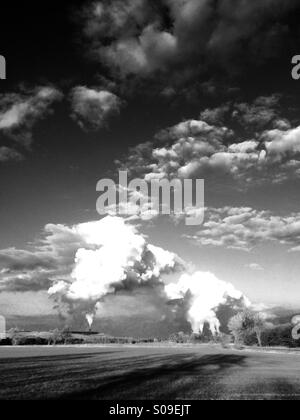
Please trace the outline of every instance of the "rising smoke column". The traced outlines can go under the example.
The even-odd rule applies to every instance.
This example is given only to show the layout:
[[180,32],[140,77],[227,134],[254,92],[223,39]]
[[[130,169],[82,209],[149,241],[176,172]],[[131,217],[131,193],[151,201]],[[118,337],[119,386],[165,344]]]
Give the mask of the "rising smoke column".
[[170,284],[165,287],[165,291],[168,298],[172,301],[182,300],[188,298],[189,302],[189,308],[187,316],[194,333],[203,333],[205,323],[208,323],[211,331],[213,335],[219,334],[221,325],[216,312],[220,305],[226,304],[228,300],[239,303],[242,302],[245,307],[250,305],[249,300],[231,284],[218,279],[212,273],[196,272],[193,275],[187,274],[182,275],[178,282]]
[[121,290],[132,290],[137,287],[161,284],[161,275],[176,270],[183,264],[175,254],[149,244],[143,235],[139,234],[134,226],[128,224],[121,218],[109,216],[101,220],[82,224],[73,227],[74,232],[81,238],[84,247],[77,250],[73,270],[69,278],[56,282],[49,290],[49,295],[55,298],[58,306],[67,306],[69,313],[81,313],[85,315],[90,328],[91,328],[98,306],[105,297]]
[[72,227],[72,231],[80,240],[80,247],[76,252],[73,269],[70,275],[62,280],[57,280],[49,290],[49,295],[53,297],[61,314],[66,311],[74,318],[85,316],[91,330],[97,310],[108,295],[114,294],[122,290],[133,291],[139,287],[148,286],[154,287],[159,286],[164,288],[166,304],[171,301],[183,301],[188,305],[187,319],[190,323],[194,333],[203,333],[204,326],[207,322],[213,335],[220,333],[220,322],[217,315],[218,308],[230,302],[230,307],[239,306],[249,306],[250,304],[246,297],[231,284],[219,280],[211,273],[196,272],[192,274],[183,274],[177,283],[165,285],[162,279],[162,275],[184,269],[184,264],[175,254],[147,243],[146,238],[138,232],[135,227],[127,223],[121,218],[109,216],[98,221],[81,224]]

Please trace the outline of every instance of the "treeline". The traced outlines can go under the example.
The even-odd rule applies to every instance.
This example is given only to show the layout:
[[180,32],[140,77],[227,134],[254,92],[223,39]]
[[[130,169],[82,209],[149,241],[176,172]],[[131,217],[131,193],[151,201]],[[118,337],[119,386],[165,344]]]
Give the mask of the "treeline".
[[48,333],[30,333],[14,329],[7,332],[7,338],[0,341],[0,346],[36,346],[77,345],[83,345],[88,344],[93,345],[117,344],[124,345],[128,344],[132,345],[139,344],[148,344],[157,342],[160,340],[153,338],[143,338],[137,339],[130,337],[114,337],[102,334],[94,334],[74,333],[68,328],[61,330],[55,330]]
[[84,340],[77,339],[79,338],[73,336],[71,332],[67,329],[61,330],[55,330],[48,333],[31,333],[19,330],[16,328],[7,332],[7,336],[5,340],[0,340],[0,345],[5,346],[14,346],[49,345],[82,344]]
[[[291,333],[293,326],[290,324],[285,324],[268,329],[262,332],[261,338],[262,342],[262,346],[267,347],[277,347],[300,348],[300,340],[294,340]],[[245,338],[245,345],[252,346],[256,344],[256,339],[255,335],[251,334]]]
[[[172,334],[169,338],[169,342],[180,344],[207,344],[211,343],[216,344],[220,344],[225,347],[234,344],[238,346],[242,345],[249,346],[258,346],[257,338],[255,334],[246,334],[243,340],[236,344],[233,335],[222,333],[216,336],[214,336],[210,333],[206,331],[204,334],[187,334],[183,332]],[[261,347],[277,347],[300,348],[300,340],[297,341],[293,339],[291,333],[292,327],[290,324],[275,326],[262,332],[261,339]]]
[[156,338],[142,338],[138,339],[130,337],[114,337],[103,334],[73,333],[68,327],[61,330],[57,329],[47,333],[28,333],[15,329],[8,331],[6,340],[0,340],[0,346],[31,346],[38,345],[42,346],[57,345],[107,345],[112,344],[127,345],[164,343],[189,344],[216,343],[221,344],[225,347],[234,345],[238,347],[245,346],[278,347],[296,348],[300,347],[300,340],[294,340],[292,336],[293,324],[274,325],[267,321],[264,315],[247,309],[239,313],[229,320],[228,325],[222,327],[222,332],[216,335],[212,334],[207,324],[202,334],[188,334],[183,332],[179,332],[171,335],[167,340]]
[[243,346],[277,347],[300,348],[300,340],[295,340],[292,336],[293,325],[290,323],[281,325],[277,325],[267,322],[264,315],[247,309],[239,313],[230,319],[228,325],[223,328],[224,331],[214,336],[209,329],[208,325],[206,325],[202,334],[188,334],[181,332],[173,334],[169,337],[169,341],[180,344],[215,343],[220,343],[225,347],[234,344],[238,347]]

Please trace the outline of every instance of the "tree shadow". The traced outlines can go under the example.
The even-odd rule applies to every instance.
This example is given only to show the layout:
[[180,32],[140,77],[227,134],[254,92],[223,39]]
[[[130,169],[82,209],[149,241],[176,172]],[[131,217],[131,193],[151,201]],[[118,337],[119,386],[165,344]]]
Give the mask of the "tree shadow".
[[[102,380],[94,375],[94,379],[88,380],[88,387],[77,392],[66,393],[60,397],[60,399],[69,400],[77,400],[83,399],[87,400],[96,399],[100,400],[121,399],[172,399],[183,398],[191,394],[191,390],[196,387],[203,387],[203,396],[207,387],[211,388],[212,383],[214,382],[228,370],[234,367],[244,367],[247,356],[231,354],[226,355],[222,354],[210,355],[201,357],[189,354],[182,354],[165,357],[149,358],[148,365],[144,363],[138,365],[131,360],[127,366],[123,365],[123,369],[127,367],[128,371],[116,373],[112,370],[112,374],[107,378]],[[114,370],[118,370],[121,366],[116,366]]]
[[[80,354],[67,350],[62,354],[2,359],[0,363],[0,399],[22,400],[58,400],[172,400],[183,399],[215,400],[264,399],[300,399],[300,384],[297,361],[293,359],[280,358],[230,351],[216,353],[216,349],[207,348],[189,350],[185,349],[125,348],[97,350],[93,351],[85,350]],[[277,369],[281,360],[283,368]]]

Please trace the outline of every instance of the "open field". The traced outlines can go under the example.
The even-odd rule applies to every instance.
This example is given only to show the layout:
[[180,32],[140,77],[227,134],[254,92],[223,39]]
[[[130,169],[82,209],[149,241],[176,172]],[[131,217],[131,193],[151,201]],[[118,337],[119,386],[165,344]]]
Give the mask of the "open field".
[[300,353],[273,353],[250,351],[241,352],[221,349],[221,347],[205,346],[193,347],[146,347],[26,347],[0,348],[0,399],[94,399],[98,400],[113,399],[163,399],[167,400],[186,399],[300,399]]

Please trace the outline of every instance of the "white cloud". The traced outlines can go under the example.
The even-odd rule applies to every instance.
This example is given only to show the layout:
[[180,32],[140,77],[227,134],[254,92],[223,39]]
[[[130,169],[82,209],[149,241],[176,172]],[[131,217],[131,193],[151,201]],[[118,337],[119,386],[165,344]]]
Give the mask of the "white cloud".
[[260,211],[249,208],[237,208],[225,207],[223,208],[206,210],[206,220],[202,228],[194,236],[186,236],[200,245],[205,246],[222,247],[247,251],[251,250],[259,244],[271,242],[287,246],[292,250],[296,251],[299,246],[300,240],[300,213],[295,213],[285,216],[278,216],[269,211]]
[[112,93],[105,90],[97,89],[92,89],[82,86],[80,86],[73,89],[71,96],[72,104],[72,117],[83,129],[90,130],[97,130],[106,125],[108,119],[114,115],[118,114],[122,105],[122,102],[119,97]]
[[[225,144],[233,135],[232,131],[224,127],[223,128],[211,126],[202,121],[191,120],[177,125],[158,134],[158,140],[168,142],[173,141],[173,145],[156,148],[154,147],[151,155],[144,155],[144,161],[140,160],[133,152],[130,156],[126,165],[130,168],[133,167],[137,169],[136,162],[141,162],[140,169],[147,176],[152,173],[158,176],[190,178],[204,176],[205,173],[218,173],[222,172],[231,174],[233,177],[238,178],[253,167],[258,167],[264,165],[264,156],[259,147],[259,143],[253,140],[226,146]],[[141,153],[138,147],[134,152]]]
[[[300,127],[292,128],[290,123],[280,115],[278,94],[267,97],[259,97],[252,103],[225,105],[216,109],[206,110],[200,115],[207,120],[187,120],[159,132],[152,142],[142,144],[131,150],[128,158],[121,165],[136,175],[151,179],[155,177],[160,178],[205,178],[207,182],[211,180],[220,182],[225,177],[232,182],[232,186],[238,188],[271,183],[281,183],[289,179],[300,177]],[[236,127],[237,121],[241,125],[234,132],[230,127]],[[253,125],[254,129],[248,127]]]
[[266,147],[269,153],[276,156],[280,157],[287,154],[294,155],[300,153],[300,126],[295,128],[283,131],[278,129],[269,131],[265,133]]
[[54,297],[60,310],[75,313],[93,314],[97,307],[97,303],[108,295],[123,290],[128,291],[142,287],[162,287],[162,276],[182,268],[184,263],[174,254],[148,243],[145,237],[138,232],[136,228],[119,218],[109,216],[101,220],[75,225],[70,227],[62,225],[47,225],[42,240],[34,245],[28,250],[21,250],[13,248],[0,251],[0,292],[18,292],[41,291],[49,290],[49,294]]
[[200,114],[200,118],[209,123],[215,125],[224,125],[229,120],[233,120],[235,124],[239,125],[240,129],[245,130],[253,129],[261,131],[269,127],[276,128],[283,127],[283,129],[289,128],[288,120],[283,119],[280,115],[280,102],[282,98],[279,94],[274,94],[270,96],[263,96],[256,98],[252,103],[238,103],[240,102],[232,103],[227,103],[215,108],[205,110]]
[[249,263],[251,264],[247,264],[246,267],[247,268],[253,271],[260,272],[264,271],[264,269],[260,264],[254,263]]
[[51,110],[52,105],[57,101],[62,100],[62,93],[53,87],[44,86],[20,93],[9,93],[0,95],[0,132],[1,132],[18,142],[27,147],[32,143],[32,131],[36,123],[47,116]]
[[[141,285],[159,281],[162,273],[176,268],[176,255],[148,244],[143,236],[139,234],[134,227],[125,223],[123,219],[108,216],[100,221],[87,223],[79,225],[74,228],[86,245],[76,251],[75,264],[65,291],[66,297],[71,300],[77,300],[98,301],[108,294],[113,293],[119,288],[125,288],[127,283]],[[63,291],[61,282],[59,288]],[[54,287],[56,293],[58,288]]]

